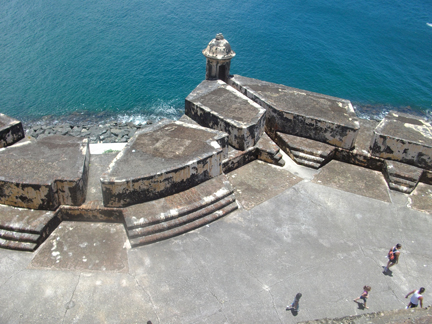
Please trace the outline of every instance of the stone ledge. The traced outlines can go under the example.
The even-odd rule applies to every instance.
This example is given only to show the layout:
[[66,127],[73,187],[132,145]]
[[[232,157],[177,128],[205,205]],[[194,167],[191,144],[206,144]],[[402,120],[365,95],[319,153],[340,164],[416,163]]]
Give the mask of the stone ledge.
[[432,170],[432,126],[428,123],[419,118],[406,114],[390,111],[374,130],[374,135],[371,144],[371,154],[380,158],[393,160],[415,166],[423,169]]
[[50,136],[38,141],[28,142],[24,145],[11,146],[0,150],[0,203],[17,207],[48,210],[55,210],[61,205],[80,205],[84,202],[86,195],[90,154],[88,146],[88,140],[65,136]]
[[432,323],[432,310],[430,306],[425,308],[396,310],[390,311],[384,311],[353,316],[348,316],[339,318],[329,319],[327,318],[309,321],[299,322],[297,324],[365,324],[369,323],[378,324],[386,324],[390,323],[395,324],[427,324]]
[[293,88],[282,85],[234,75],[228,83],[267,110],[266,117],[266,132],[273,138],[276,131],[311,139],[346,149],[351,149],[354,145],[358,131],[360,127],[351,102],[347,100]]
[[12,145],[13,144],[24,138],[24,132],[23,127],[21,122],[10,117],[0,113],[0,148]]

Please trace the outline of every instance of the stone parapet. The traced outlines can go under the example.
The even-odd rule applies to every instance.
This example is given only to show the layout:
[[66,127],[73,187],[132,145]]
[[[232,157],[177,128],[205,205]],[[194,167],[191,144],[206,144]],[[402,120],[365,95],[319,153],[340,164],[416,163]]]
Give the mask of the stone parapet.
[[239,150],[246,150],[257,143],[264,131],[265,119],[266,111],[256,103],[240,93],[233,88],[221,80],[211,81],[205,80],[189,94],[185,101],[185,114],[202,126],[222,131],[229,134],[229,144]]
[[24,131],[21,122],[10,117],[0,113],[0,148],[12,145],[13,144],[24,138]]
[[259,104],[267,110],[266,125],[266,131],[273,139],[276,132],[280,132],[311,139],[342,148],[349,149],[353,148],[360,127],[351,102],[347,100],[267,82],[235,75],[227,81],[232,86]]
[[379,124],[376,128],[371,143],[371,154],[380,158],[398,161],[432,171],[432,126],[424,120],[411,115],[391,111],[386,116]]
[[0,203],[11,206],[36,209],[55,210],[61,205],[80,205],[85,201],[90,157],[88,140],[65,136],[50,136],[38,141],[31,142],[6,148],[0,150]]
[[355,144],[354,148],[350,150],[339,148],[335,153],[334,159],[344,162],[372,169],[378,171],[382,171],[383,167],[383,159],[372,155],[370,151],[370,144],[373,136],[373,132],[379,122],[372,120],[359,119],[360,128]]
[[124,207],[157,199],[191,188],[222,173],[222,161],[228,149],[227,134],[217,131],[181,122],[164,121],[150,127],[141,132],[137,133],[113,161],[106,172],[101,177],[103,201],[105,207]]

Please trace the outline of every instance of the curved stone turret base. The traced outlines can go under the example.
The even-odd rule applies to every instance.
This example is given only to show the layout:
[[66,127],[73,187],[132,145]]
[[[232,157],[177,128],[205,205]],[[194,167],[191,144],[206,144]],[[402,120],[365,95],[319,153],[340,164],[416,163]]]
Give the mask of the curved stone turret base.
[[238,208],[231,185],[224,174],[205,182],[195,187],[168,197],[153,201],[128,207],[124,209],[124,215],[127,233],[132,247],[153,243],[165,239],[182,234],[207,224],[217,219],[222,217]]
[[101,179],[104,207],[124,207],[157,199],[185,190],[222,174],[222,160],[226,156],[228,147],[228,135],[224,133],[181,122],[164,121],[136,134],[109,166],[109,170],[102,175]]

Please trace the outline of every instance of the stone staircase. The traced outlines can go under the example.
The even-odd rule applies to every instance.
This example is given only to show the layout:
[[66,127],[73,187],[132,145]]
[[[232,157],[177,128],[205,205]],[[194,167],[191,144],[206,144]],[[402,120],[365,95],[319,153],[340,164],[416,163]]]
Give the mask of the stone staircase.
[[123,210],[126,230],[132,247],[149,244],[185,233],[214,221],[224,216],[238,208],[233,191],[225,175],[221,175],[182,192],[160,199],[128,207]]
[[276,132],[276,136],[275,141],[290,157],[293,160],[298,164],[306,166],[311,168],[318,169],[332,159],[335,153],[336,149],[335,147],[324,143],[283,133]]
[[0,213],[2,216],[0,219],[0,247],[8,249],[27,251],[34,251],[49,235],[58,225],[61,221],[57,215],[57,211],[30,210],[3,205],[0,205]]
[[399,162],[395,161],[388,160],[384,160],[383,174],[387,182],[390,189],[399,191],[405,193],[410,194],[414,190],[418,183],[423,172],[423,170],[414,166]]

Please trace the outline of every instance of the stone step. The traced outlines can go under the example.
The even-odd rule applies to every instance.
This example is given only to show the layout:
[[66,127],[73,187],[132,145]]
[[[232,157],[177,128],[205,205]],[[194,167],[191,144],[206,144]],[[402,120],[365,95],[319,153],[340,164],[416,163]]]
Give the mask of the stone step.
[[124,220],[127,230],[130,230],[171,220],[196,211],[214,203],[232,194],[233,190],[228,180],[225,175],[222,175],[202,183],[197,186],[170,196],[156,200],[131,206],[124,208],[123,213]]
[[298,164],[317,169],[325,164],[332,159],[337,149],[333,146],[324,143],[309,139],[278,132],[276,132],[275,141],[279,146],[284,151]]
[[395,161],[389,160],[384,160],[383,174],[387,182],[390,189],[400,191],[404,193],[410,193],[414,190],[418,183],[422,175],[423,170],[417,167],[403,163]]
[[188,232],[212,222],[224,216],[237,209],[238,207],[237,203],[234,202],[217,211],[179,227],[175,227],[169,230],[146,236],[130,239],[131,246],[134,247],[149,244],[166,239]]
[[397,177],[391,176],[393,177],[389,177],[391,183],[398,184],[396,185],[401,185],[407,187],[412,187],[412,188],[416,187],[417,183],[416,181],[412,181],[404,179],[404,178]]
[[40,235],[36,234],[25,233],[13,231],[8,230],[0,229],[0,238],[7,240],[12,240],[16,241],[25,242],[37,243],[37,242],[40,237]]
[[19,208],[5,205],[0,205],[0,247],[9,249],[29,251],[34,251],[49,235],[60,223],[59,210],[55,211],[48,211]]
[[409,187],[393,183],[389,182],[388,185],[391,190],[394,190],[399,191],[404,193],[409,194],[414,190],[414,187]]
[[2,248],[15,250],[28,251],[33,251],[37,248],[38,244],[34,243],[27,242],[23,242],[11,240],[8,240],[0,238],[0,247]]
[[310,161],[297,159],[293,158],[293,159],[297,164],[301,165],[315,169],[319,169],[322,165],[318,163],[315,163]]
[[35,234],[39,234],[43,231],[47,224],[51,223],[57,216],[57,211],[48,211],[19,208],[14,207],[0,204],[0,229],[19,232]]
[[296,159],[309,161],[320,164],[324,162],[324,158],[318,156],[312,155],[298,151],[292,150],[292,154],[296,157]]
[[232,203],[235,202],[235,198],[233,194],[214,203],[196,211],[190,213],[174,219],[156,224],[128,230],[128,234],[129,238],[134,238],[140,236],[145,236],[161,232],[166,231],[172,228],[182,226],[195,220],[201,218],[219,210]]

